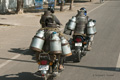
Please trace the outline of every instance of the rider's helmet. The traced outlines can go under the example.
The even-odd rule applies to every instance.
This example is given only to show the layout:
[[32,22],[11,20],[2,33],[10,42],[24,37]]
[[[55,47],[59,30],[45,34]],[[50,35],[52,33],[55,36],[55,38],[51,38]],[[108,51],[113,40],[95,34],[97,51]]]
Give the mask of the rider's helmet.
[[80,7],[80,10],[84,10],[84,14],[86,17],[87,13],[87,12],[86,8],[82,7],[81,9]]
[[48,7],[48,10],[52,13],[56,12],[54,11],[54,7]]

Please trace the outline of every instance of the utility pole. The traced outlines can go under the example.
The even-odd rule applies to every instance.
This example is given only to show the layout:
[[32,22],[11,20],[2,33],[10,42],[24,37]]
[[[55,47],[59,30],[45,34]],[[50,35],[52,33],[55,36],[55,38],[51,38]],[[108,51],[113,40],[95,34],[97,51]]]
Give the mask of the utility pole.
[[57,0],[55,0],[54,4],[54,8],[55,6],[56,8]]
[[60,11],[63,11],[64,0],[61,0],[60,7]]
[[74,1],[75,0],[71,0],[69,10],[72,10],[73,5]]

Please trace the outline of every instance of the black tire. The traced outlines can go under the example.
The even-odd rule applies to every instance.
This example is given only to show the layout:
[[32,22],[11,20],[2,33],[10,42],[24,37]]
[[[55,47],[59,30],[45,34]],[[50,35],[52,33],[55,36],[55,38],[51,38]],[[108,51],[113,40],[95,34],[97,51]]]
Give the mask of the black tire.
[[48,76],[44,76],[43,80],[48,80],[47,77]]
[[74,58],[73,62],[80,62],[82,57],[81,56],[81,52],[79,51],[76,52],[75,50],[76,53],[74,54],[76,54]]
[[85,50],[84,53],[83,51],[81,55],[82,57],[87,55],[85,54],[87,53]]

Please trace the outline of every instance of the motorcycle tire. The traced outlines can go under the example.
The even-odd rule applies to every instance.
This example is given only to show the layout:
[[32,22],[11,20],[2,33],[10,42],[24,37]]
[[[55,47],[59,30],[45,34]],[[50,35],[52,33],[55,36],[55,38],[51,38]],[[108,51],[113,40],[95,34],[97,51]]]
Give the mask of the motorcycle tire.
[[48,80],[47,76],[44,76],[44,80]]
[[73,58],[73,62],[80,62],[82,57],[81,54],[81,52],[79,51],[74,54],[76,54],[74,60]]

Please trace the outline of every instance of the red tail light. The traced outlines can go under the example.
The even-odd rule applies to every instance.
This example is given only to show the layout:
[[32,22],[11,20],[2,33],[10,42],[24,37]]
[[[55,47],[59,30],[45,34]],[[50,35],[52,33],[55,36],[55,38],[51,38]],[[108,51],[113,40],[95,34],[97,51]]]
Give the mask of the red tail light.
[[41,75],[44,76],[44,74]]
[[76,38],[75,41],[78,42],[82,42],[82,39],[80,38]]
[[47,60],[43,60],[39,63],[41,63],[41,65],[47,65]]

